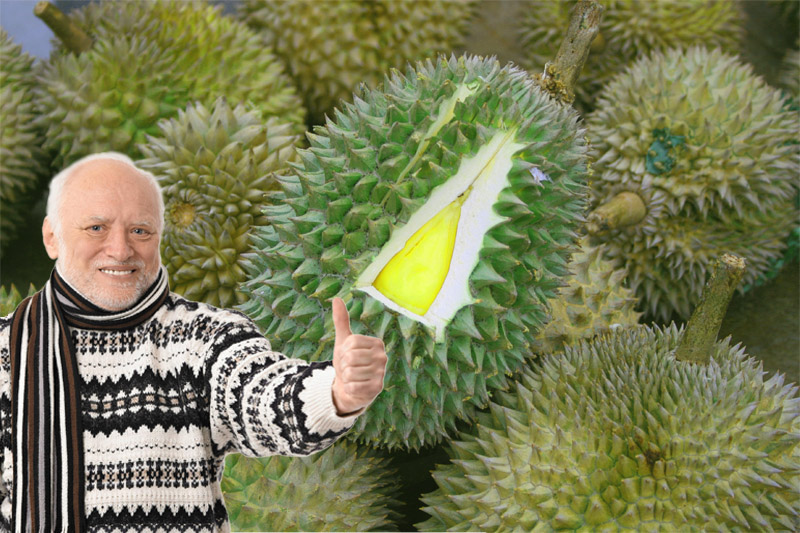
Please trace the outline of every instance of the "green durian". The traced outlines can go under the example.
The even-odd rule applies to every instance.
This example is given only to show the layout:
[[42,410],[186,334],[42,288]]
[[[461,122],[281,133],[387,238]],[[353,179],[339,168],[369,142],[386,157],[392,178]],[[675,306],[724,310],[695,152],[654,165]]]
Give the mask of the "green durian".
[[283,2],[264,0],[247,0],[239,4],[239,15],[248,25],[261,32],[266,42],[283,62],[303,98],[311,124],[322,124],[325,118],[341,100],[347,100],[359,84],[366,83],[371,89],[382,81],[383,75],[391,68],[404,68],[407,62],[433,57],[438,53],[451,53],[460,48],[476,0],[426,0],[377,2],[373,0],[342,0],[334,2],[320,2],[313,0],[298,0]]
[[263,122],[258,112],[240,105],[233,107],[220,97],[210,110],[199,104],[189,105],[185,111],[179,111],[177,118],[162,121],[159,126],[159,137],[151,137],[139,148],[146,158],[137,162],[139,167],[154,174],[161,185],[165,204],[165,223],[161,241],[162,262],[169,272],[171,290],[190,299],[224,307],[229,307],[245,302],[245,296],[237,287],[246,277],[243,255],[251,249],[250,231],[254,225],[267,223],[262,208],[265,193],[275,186],[273,173],[286,167],[296,156],[296,148],[301,136],[293,134],[294,125],[271,118]]
[[88,153],[112,150],[125,153],[135,159],[139,157],[138,145],[144,142],[147,134],[157,135],[159,119],[174,117],[192,101],[210,107],[218,97],[225,96],[233,105],[248,102],[266,118],[276,117],[279,121],[296,124],[298,133],[303,130],[304,110],[289,80],[271,52],[249,28],[204,2],[103,1],[71,11],[69,17],[95,40],[90,49],[78,54],[58,48],[44,65],[39,101],[47,131],[46,147],[56,153],[55,166],[61,167]]
[[540,366],[525,368],[512,391],[496,394],[488,410],[478,415],[477,423],[450,444],[451,464],[437,466],[433,474],[439,488],[422,499],[431,518],[418,526],[423,531],[754,531],[795,531],[800,525],[800,400],[796,384],[785,385],[781,373],[766,380],[761,365],[727,340],[715,344],[709,365],[677,361],[673,355],[683,331],[674,325],[664,328],[643,326],[623,327],[592,340],[567,347],[564,353],[540,359]]
[[533,351],[538,354],[548,354],[562,350],[564,346],[582,339],[588,339],[614,328],[637,324],[641,314],[635,311],[637,300],[632,291],[623,285],[625,274],[624,270],[614,268],[613,264],[603,258],[603,246],[591,246],[588,237],[583,236],[579,242],[579,249],[573,254],[568,263],[569,275],[564,281],[565,285],[558,289],[557,296],[549,301],[549,321],[537,336],[532,346]]
[[[723,53],[696,47],[683,51],[657,52],[636,62],[629,70],[615,78],[600,96],[597,109],[587,117],[587,127],[595,158],[590,194],[595,211],[589,215],[587,226],[606,247],[608,257],[626,268],[628,286],[636,292],[646,314],[666,322],[672,316],[686,317],[698,300],[711,263],[724,251],[745,257],[749,265],[742,281],[747,286],[769,269],[771,261],[781,257],[787,246],[787,237],[798,224],[796,197],[800,145],[795,142],[797,118],[787,107],[780,92],[752,74],[752,68]],[[639,213],[619,208],[623,200],[638,204]],[[622,214],[631,218],[613,223]]]
[[28,293],[23,297],[14,284],[11,284],[8,290],[5,286],[0,286],[0,317],[4,317],[9,315],[14,312],[21,302],[26,298],[35,294],[37,290],[33,284],[29,285]]
[[[604,9],[599,24],[599,32],[593,42],[588,58],[581,71],[580,82],[575,88],[577,106],[583,110],[592,110],[597,95],[613,76],[621,72],[637,58],[652,51],[703,44],[711,48],[718,46],[733,53],[737,51],[742,35],[743,15],[737,2],[726,0],[599,0]],[[548,61],[555,57],[569,22],[570,12],[576,1],[547,1],[527,3],[520,24],[521,44],[524,56],[523,67],[540,74]]]
[[388,466],[388,460],[366,449],[341,440],[325,451],[306,457],[275,456],[264,458],[251,458],[238,454],[227,455],[221,486],[233,531],[394,531],[395,509],[400,506],[396,499],[397,486],[391,481],[395,474]]
[[779,74],[778,86],[786,91],[791,98],[794,99],[796,106],[800,105],[800,76],[800,42],[798,42],[796,47],[788,50],[783,58]]
[[11,239],[15,236],[18,225],[22,222],[26,210],[30,209],[43,191],[44,181],[49,170],[45,154],[41,147],[44,141],[42,131],[33,124],[37,114],[34,101],[35,78],[34,58],[22,51],[22,47],[14,43],[6,31],[0,28],[0,212],[0,250],[5,249]]
[[546,318],[546,303],[561,282],[583,212],[586,144],[575,110],[555,103],[520,69],[473,55],[420,62],[403,74],[393,70],[379,89],[362,88],[327,124],[308,135],[312,147],[299,151],[300,163],[293,165],[293,173],[279,178],[282,189],[264,209],[270,224],[257,229],[249,281],[242,287],[249,299],[239,307],[257,322],[276,348],[291,356],[320,361],[331,357],[334,337],[329,302],[335,295],[345,298],[354,332],[383,338],[389,358],[384,390],[350,432],[351,437],[390,448],[416,449],[434,443],[489,399],[489,390],[507,388],[506,376],[521,366]]

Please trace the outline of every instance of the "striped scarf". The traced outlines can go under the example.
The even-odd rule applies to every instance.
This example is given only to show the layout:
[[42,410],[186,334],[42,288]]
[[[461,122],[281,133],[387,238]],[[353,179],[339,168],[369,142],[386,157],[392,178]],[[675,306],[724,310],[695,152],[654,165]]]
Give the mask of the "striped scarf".
[[13,470],[12,523],[16,533],[62,532],[78,533],[85,530],[84,503],[84,475],[78,366],[68,327],[105,330],[121,330],[137,326],[152,317],[165,301],[169,291],[166,270],[162,267],[154,283],[133,307],[124,311],[112,312],[101,309],[90,302],[64,281],[55,269],[44,288],[21,303],[14,313],[11,326],[12,432]]

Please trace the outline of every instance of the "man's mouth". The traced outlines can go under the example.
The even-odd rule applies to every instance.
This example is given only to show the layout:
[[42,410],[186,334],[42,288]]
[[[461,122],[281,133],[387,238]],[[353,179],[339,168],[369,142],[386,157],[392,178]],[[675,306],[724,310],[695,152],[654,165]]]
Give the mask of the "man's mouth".
[[122,276],[131,274],[136,271],[134,270],[122,270],[102,269],[101,267],[100,271],[107,274],[118,276]]

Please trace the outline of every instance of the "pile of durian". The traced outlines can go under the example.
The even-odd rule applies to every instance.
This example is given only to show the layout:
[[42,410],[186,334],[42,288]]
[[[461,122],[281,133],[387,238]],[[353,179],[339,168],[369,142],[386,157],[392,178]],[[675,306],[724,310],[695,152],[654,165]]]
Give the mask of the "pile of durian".
[[[109,150],[125,152],[159,179],[167,206],[161,252],[173,291],[195,300],[240,310],[253,318],[277,351],[311,361],[330,359],[333,340],[330,300],[344,298],[354,332],[383,338],[389,358],[384,390],[343,440],[310,458],[228,456],[221,485],[234,531],[537,530],[787,531],[800,529],[800,403],[797,387],[780,374],[766,376],[760,363],[728,338],[712,344],[703,363],[687,362],[675,354],[688,343],[686,321],[705,305],[721,254],[733,253],[745,259],[736,286],[741,293],[797,267],[800,231],[800,118],[796,12],[778,1],[763,6],[792,36],[769,75],[753,57],[752,5],[724,0],[597,0],[604,8],[571,104],[550,93],[546,80],[573,15],[589,0],[525,2],[515,8],[486,0],[371,1],[247,0],[225,9],[213,3],[151,0],[91,2],[59,15],[51,4],[35,8],[55,33],[51,57],[37,61],[0,30],[0,259],[0,310],[6,316],[45,279],[14,275],[13,263],[32,217],[39,216],[48,178],[84,154]],[[513,63],[485,53],[487,41],[512,58]]]

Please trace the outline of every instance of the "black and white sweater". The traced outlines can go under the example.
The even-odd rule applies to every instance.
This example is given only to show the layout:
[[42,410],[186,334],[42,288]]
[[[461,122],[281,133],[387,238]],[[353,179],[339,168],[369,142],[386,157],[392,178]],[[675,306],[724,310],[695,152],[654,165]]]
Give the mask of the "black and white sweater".
[[[238,452],[251,456],[282,455],[308,455],[327,447],[352,426],[355,417],[337,417],[330,392],[335,370],[330,363],[309,363],[277,354],[250,320],[238,313],[187,300],[172,293],[149,321],[125,331],[71,330],[79,367],[85,466],[85,507],[88,532],[213,532],[230,530],[219,485],[225,453]],[[0,529],[10,529],[13,473],[11,430],[9,334],[10,317],[0,319]]]

